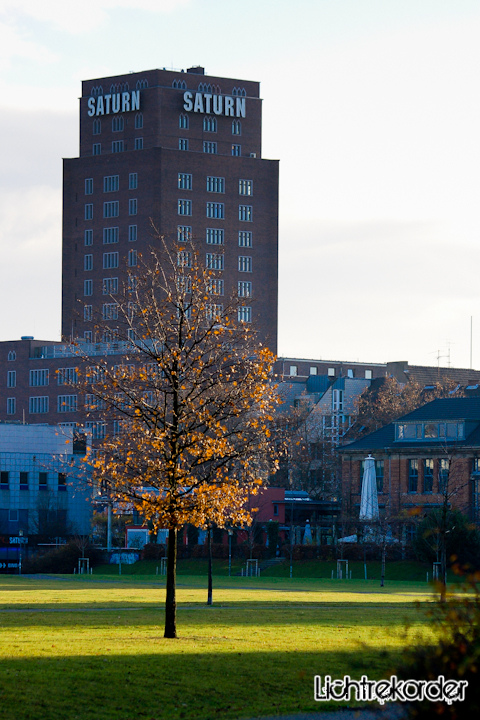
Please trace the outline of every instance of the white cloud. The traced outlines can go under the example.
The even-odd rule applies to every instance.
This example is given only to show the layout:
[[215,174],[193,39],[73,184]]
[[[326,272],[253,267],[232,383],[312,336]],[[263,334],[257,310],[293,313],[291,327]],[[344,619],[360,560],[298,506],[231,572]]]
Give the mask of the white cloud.
[[14,58],[20,58],[44,64],[53,62],[56,58],[54,53],[29,38],[27,34],[21,32],[11,25],[0,23],[0,71],[3,72],[10,67]]
[[106,22],[112,11],[119,10],[142,10],[154,13],[170,13],[189,4],[191,0],[84,0],[80,3],[61,0],[45,0],[41,3],[37,0],[3,0],[1,11],[10,18],[25,15],[34,19],[51,25],[58,29],[74,34],[79,34],[90,31]]

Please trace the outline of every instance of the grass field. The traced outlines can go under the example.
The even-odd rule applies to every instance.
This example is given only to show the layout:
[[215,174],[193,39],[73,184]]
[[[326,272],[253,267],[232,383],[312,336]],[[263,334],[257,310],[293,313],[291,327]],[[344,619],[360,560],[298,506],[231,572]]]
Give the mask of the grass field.
[[0,717],[4,720],[102,720],[169,719],[201,720],[256,717],[281,712],[321,709],[313,699],[314,674],[359,677],[364,673],[373,679],[392,672],[404,646],[404,622],[423,623],[413,603],[430,599],[428,584],[396,581],[381,589],[377,581],[223,577],[215,578],[213,607],[206,606],[205,577],[181,575],[178,579],[178,640],[163,639],[164,578],[158,577],[96,575],[90,576],[24,577],[0,576]]

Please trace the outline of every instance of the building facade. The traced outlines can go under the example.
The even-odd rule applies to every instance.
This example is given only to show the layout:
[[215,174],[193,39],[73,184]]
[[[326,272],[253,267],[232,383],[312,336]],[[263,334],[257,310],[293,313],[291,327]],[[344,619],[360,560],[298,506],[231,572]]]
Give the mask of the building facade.
[[[135,283],[142,257],[147,260],[151,248],[159,248],[160,236],[173,245],[193,240],[201,264],[214,271],[218,281],[212,285],[212,302],[220,304],[232,297],[239,297],[239,320],[256,323],[260,339],[277,352],[278,161],[261,159],[261,102],[258,83],[204,75],[204,68],[197,67],[182,71],[156,70],[84,81],[80,101],[80,157],[64,160],[62,333],[65,339],[81,338],[89,342],[111,342],[116,309],[116,297]],[[108,337],[96,328],[105,320],[109,321]]]

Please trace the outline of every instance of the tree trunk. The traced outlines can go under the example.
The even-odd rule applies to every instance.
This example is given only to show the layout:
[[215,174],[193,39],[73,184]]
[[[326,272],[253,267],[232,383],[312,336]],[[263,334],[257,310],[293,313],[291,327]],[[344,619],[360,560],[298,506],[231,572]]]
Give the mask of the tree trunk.
[[166,588],[165,624],[164,638],[177,638],[176,627],[176,572],[177,550],[177,528],[170,528],[168,536],[167,565]]
[[208,588],[207,605],[213,605],[213,588],[212,565],[212,530],[210,525],[208,528]]

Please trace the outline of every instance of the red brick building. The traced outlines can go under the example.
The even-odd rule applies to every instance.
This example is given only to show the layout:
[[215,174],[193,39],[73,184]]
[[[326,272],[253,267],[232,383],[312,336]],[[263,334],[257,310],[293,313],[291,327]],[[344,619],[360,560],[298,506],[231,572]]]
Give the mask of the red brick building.
[[200,258],[218,277],[212,301],[219,305],[232,296],[239,296],[241,320],[257,324],[261,338],[276,353],[277,337],[278,161],[261,159],[261,101],[258,82],[206,76],[201,66],[182,71],[155,70],[84,81],[80,101],[80,157],[64,160],[62,333],[65,339],[80,338],[93,343],[115,340],[110,330],[107,337],[99,337],[94,322],[115,319],[115,297],[136,278],[140,256],[159,243],[152,223],[167,240],[193,239]]
[[342,459],[342,508],[344,517],[358,521],[364,458],[370,453],[375,459],[377,474],[377,484],[380,514],[393,518],[408,518],[408,512],[415,508],[425,511],[438,507],[446,500],[448,505],[459,509],[476,522],[480,522],[480,397],[437,399],[357,441],[339,447]]

